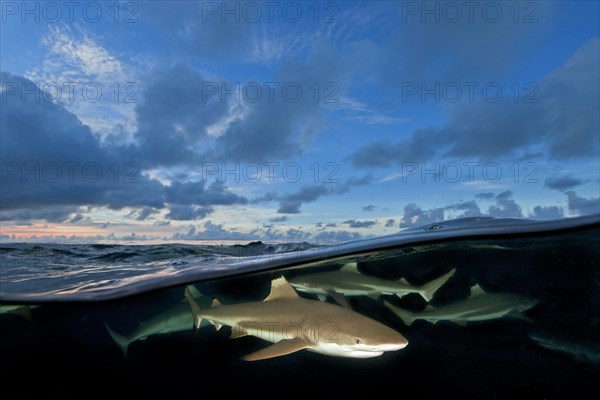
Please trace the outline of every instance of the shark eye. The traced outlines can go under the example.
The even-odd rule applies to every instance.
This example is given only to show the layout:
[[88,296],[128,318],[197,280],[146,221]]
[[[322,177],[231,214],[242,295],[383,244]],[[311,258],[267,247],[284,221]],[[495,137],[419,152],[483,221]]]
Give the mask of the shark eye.
[[363,344],[363,343],[362,339],[361,339],[357,337],[357,338],[354,339],[356,345],[357,344]]

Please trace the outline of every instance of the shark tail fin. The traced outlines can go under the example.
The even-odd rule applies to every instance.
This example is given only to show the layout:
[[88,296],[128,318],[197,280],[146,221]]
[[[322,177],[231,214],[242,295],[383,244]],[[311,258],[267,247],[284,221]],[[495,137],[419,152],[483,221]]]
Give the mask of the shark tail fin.
[[19,307],[8,312],[11,314],[17,315],[28,321],[31,325],[35,326],[30,307],[26,305]]
[[184,293],[187,300],[190,306],[193,315],[194,321],[194,326],[198,329],[202,321],[202,315],[203,313],[201,308],[195,300],[189,287],[186,287]]
[[401,318],[404,323],[409,326],[417,319],[415,313],[396,306],[392,304],[385,300],[384,301],[384,305],[400,318]]
[[454,274],[457,270],[454,268],[442,276],[441,276],[427,283],[420,287],[418,292],[424,300],[428,302],[432,300],[434,295],[440,287],[444,285]]
[[108,332],[111,337],[120,348],[121,349],[123,353],[125,358],[127,357],[128,345],[129,347],[130,342],[128,338],[115,332],[106,324],[105,325],[105,326]]

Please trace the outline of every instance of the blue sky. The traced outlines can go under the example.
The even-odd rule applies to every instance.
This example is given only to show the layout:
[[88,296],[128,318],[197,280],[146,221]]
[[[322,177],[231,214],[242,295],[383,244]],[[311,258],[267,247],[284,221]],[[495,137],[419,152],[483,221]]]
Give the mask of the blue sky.
[[1,2],[1,147],[0,233],[3,240],[144,241],[226,240],[307,241],[328,243],[393,233],[405,228],[467,216],[481,215],[549,219],[599,213],[600,65],[599,11],[597,2],[334,2],[6,2]]

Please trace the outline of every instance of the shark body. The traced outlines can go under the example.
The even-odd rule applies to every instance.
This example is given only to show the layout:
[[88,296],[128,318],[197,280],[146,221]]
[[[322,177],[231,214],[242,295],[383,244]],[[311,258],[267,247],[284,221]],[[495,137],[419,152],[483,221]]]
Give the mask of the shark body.
[[0,306],[0,314],[4,314],[4,313],[17,315],[27,320],[30,324],[34,325],[34,323],[32,315],[31,310],[38,307],[37,305],[22,305],[4,304]]
[[[121,349],[126,357],[130,343],[140,340],[144,340],[153,335],[172,333],[191,330],[193,329],[193,317],[190,311],[188,304],[184,302],[165,311],[157,315],[149,320],[142,323],[132,332],[128,335],[122,335],[115,332],[107,325],[105,325],[111,337]],[[192,286],[189,287],[194,297],[199,297],[202,295]]]
[[416,313],[398,307],[384,300],[385,305],[408,325],[411,325],[415,320],[420,319],[435,323],[442,321],[452,321],[462,325],[468,322],[492,320],[508,316],[516,318],[527,319],[522,312],[534,306],[537,302],[536,300],[525,296],[509,293],[487,293],[478,285],[471,287],[471,294],[469,298],[437,308],[429,306],[422,312]]
[[248,361],[260,360],[285,355],[305,349],[327,355],[340,357],[365,358],[380,356],[387,351],[395,351],[403,348],[409,343],[400,333],[374,320],[346,308],[331,304],[299,297],[284,277],[280,277],[272,281],[271,292],[264,301],[252,302],[233,305],[222,305],[215,300],[211,309],[201,309],[188,290],[184,291],[193,313],[195,326],[199,327],[202,320],[207,320],[218,328],[224,325],[231,326],[233,338],[251,335],[275,343],[243,358]]
[[417,293],[426,301],[430,302],[436,291],[455,273],[455,269],[421,286],[413,286],[403,278],[397,281],[388,280],[362,274],[357,269],[356,263],[348,263],[340,270],[336,271],[315,273],[298,276],[290,279],[290,283],[297,291],[313,294],[320,296],[331,295],[339,304],[346,305],[345,296],[358,296],[365,295],[377,297],[383,294],[394,295],[402,297],[411,293]]

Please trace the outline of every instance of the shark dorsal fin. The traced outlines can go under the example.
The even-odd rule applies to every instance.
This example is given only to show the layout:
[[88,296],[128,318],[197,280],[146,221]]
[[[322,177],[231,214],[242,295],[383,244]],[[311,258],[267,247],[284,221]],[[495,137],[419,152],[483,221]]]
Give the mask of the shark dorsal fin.
[[211,307],[218,307],[223,305],[219,302],[219,300],[215,298],[212,300],[212,304]]
[[427,304],[426,309],[425,307],[424,311],[430,311],[435,310],[435,307],[431,306],[433,305]]
[[358,267],[356,262],[345,263],[344,265],[340,270],[340,271],[356,273],[359,274]]
[[200,298],[202,297],[202,293],[193,285],[188,285],[187,287],[190,293],[193,298]]
[[271,289],[270,293],[264,301],[269,301],[282,298],[298,298],[299,296],[293,288],[283,276],[273,279],[271,283]]
[[398,282],[403,284],[410,285],[410,283],[403,277],[404,278],[400,278],[398,281]]
[[471,287],[471,293],[469,297],[470,298],[482,295],[487,293],[481,288],[482,287],[478,284],[475,284],[475,285]]

